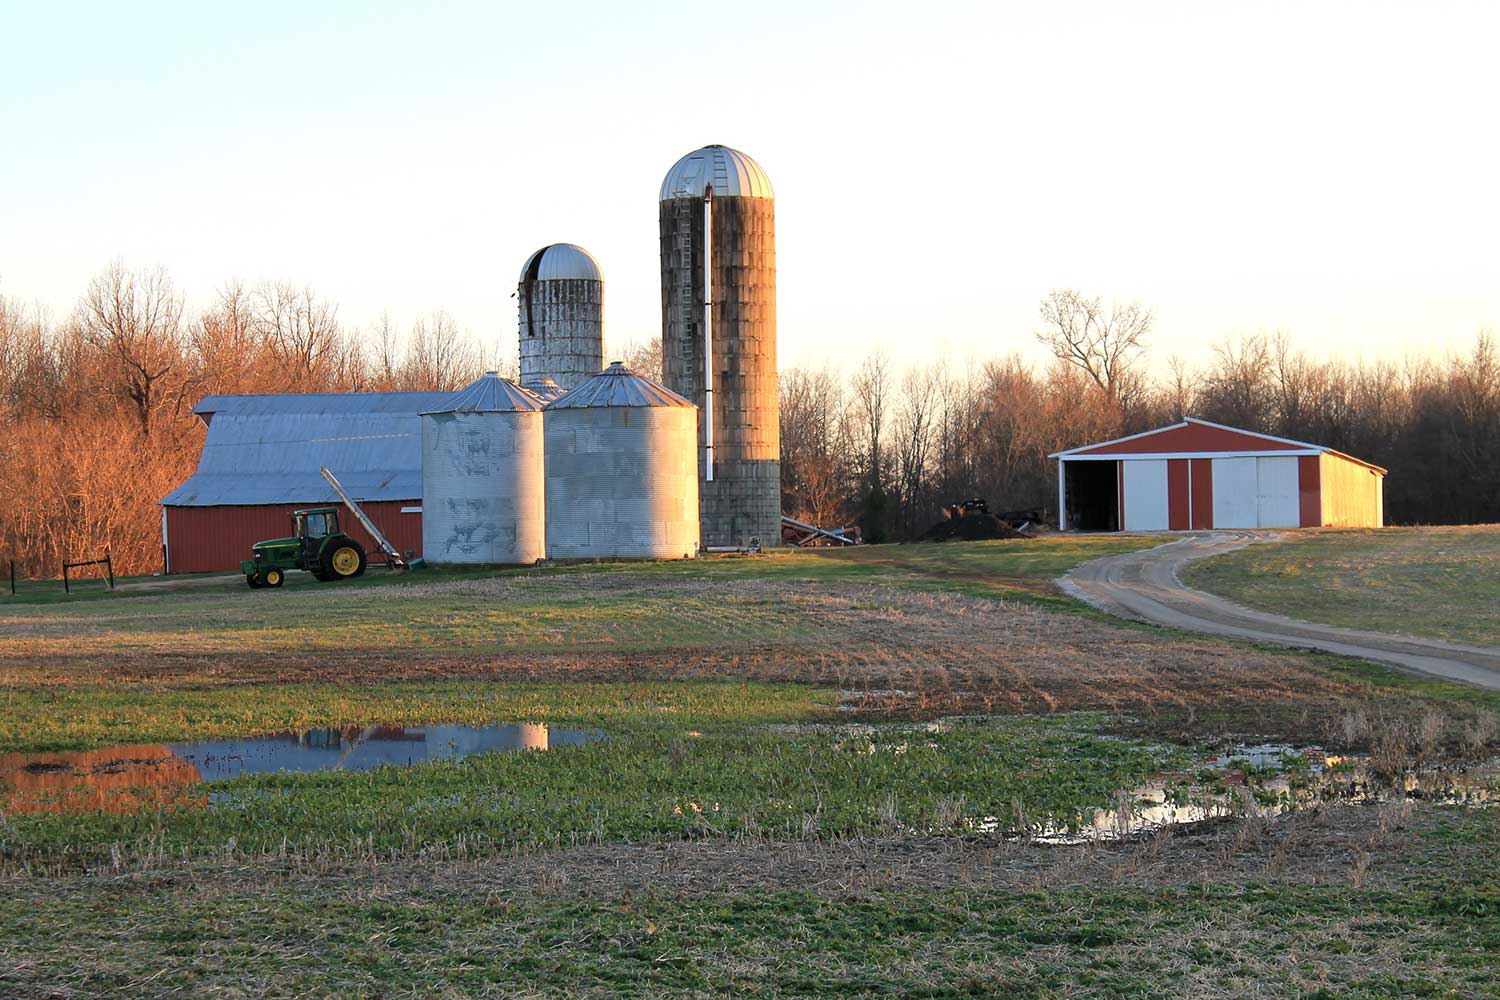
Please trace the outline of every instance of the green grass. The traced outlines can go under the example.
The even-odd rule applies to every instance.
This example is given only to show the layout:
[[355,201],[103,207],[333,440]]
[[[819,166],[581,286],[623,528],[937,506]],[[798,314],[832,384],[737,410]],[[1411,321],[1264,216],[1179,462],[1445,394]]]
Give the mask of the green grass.
[[941,727],[889,725],[871,731],[822,726],[767,727],[768,718],[793,723],[824,717],[822,698],[802,692],[737,684],[629,686],[589,691],[586,708],[575,706],[573,715],[539,704],[547,692],[530,691],[531,715],[509,717],[598,726],[606,738],[544,752],[479,754],[464,760],[350,772],[254,775],[199,786],[213,797],[206,805],[170,796],[162,809],[122,814],[13,814],[0,838],[0,853],[77,855],[150,837],[169,849],[218,849],[231,842],[244,850],[424,849],[461,843],[492,849],[752,832],[770,836],[847,835],[893,829],[952,830],[968,819],[995,816],[1074,826],[1174,758],[1170,753],[1096,734],[1099,719],[1087,716],[954,721]]
[[1500,644],[1500,525],[1307,532],[1276,544],[1259,544],[1190,565],[1184,575],[1186,583],[1260,609],[1328,624],[1487,645]]
[[[586,891],[530,893],[443,880],[366,889],[364,878],[318,883],[292,877],[262,885],[141,879],[98,880],[56,894],[0,897],[0,989],[16,997],[220,995],[294,996],[757,997],[1271,997],[1275,998],[1500,997],[1500,902],[1493,861],[1434,867],[1391,887],[1359,888],[1336,876],[1319,885],[1196,881],[1186,875],[1174,884],[1060,887],[1033,891],[958,888],[841,892],[834,886],[747,892],[655,890],[607,896]],[[1471,815],[1460,822],[1488,844],[1497,840],[1493,816]]]

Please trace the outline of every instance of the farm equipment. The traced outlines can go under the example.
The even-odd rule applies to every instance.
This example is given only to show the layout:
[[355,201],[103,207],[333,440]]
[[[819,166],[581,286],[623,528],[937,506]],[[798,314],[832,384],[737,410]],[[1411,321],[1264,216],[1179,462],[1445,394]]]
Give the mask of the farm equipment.
[[253,547],[253,558],[240,563],[250,588],[279,587],[284,583],[286,571],[295,569],[310,572],[323,581],[353,578],[363,574],[367,564],[365,551],[359,543],[340,530],[337,507],[319,507],[293,511],[291,516],[294,524],[293,537],[257,542]]
[[[280,587],[284,582],[286,571],[294,569],[312,572],[321,582],[362,576],[368,563],[365,551],[358,542],[339,529],[339,508],[328,506],[296,510],[291,514],[296,531],[293,537],[259,542],[253,546],[253,559],[242,561],[241,567],[251,588]],[[412,565],[389,541],[325,465],[319,471],[348,509],[375,541],[385,555],[390,569],[404,571]]]

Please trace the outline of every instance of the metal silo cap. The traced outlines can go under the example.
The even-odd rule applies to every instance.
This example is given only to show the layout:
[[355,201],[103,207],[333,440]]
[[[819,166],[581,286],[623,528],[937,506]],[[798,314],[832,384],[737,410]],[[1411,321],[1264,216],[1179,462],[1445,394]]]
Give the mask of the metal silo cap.
[[630,369],[620,362],[613,362],[603,371],[585,381],[559,398],[546,405],[547,410],[557,409],[595,407],[683,407],[696,408],[693,403],[657,382]]

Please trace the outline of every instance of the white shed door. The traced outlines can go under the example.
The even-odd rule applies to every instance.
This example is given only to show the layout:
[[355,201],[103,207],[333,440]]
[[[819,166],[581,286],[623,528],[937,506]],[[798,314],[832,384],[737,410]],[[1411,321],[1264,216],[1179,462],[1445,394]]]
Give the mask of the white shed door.
[[1300,522],[1299,478],[1298,459],[1292,456],[1257,457],[1257,526],[1262,528],[1277,527],[1297,527]]
[[1240,458],[1216,458],[1212,460],[1213,524],[1215,528],[1259,528],[1258,474],[1256,457]]
[[1166,530],[1169,526],[1168,499],[1168,468],[1166,460],[1132,460],[1120,462],[1123,472],[1124,530]]

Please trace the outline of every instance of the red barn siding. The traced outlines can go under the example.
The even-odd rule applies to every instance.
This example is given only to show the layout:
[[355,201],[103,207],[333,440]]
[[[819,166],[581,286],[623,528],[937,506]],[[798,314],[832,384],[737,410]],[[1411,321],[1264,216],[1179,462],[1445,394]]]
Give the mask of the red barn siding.
[[1209,530],[1213,528],[1213,502],[1212,459],[1191,459],[1190,473],[1191,501],[1191,530]]
[[[237,570],[241,560],[249,558],[253,544],[258,541],[289,536],[292,532],[290,515],[293,510],[325,504],[311,502],[282,505],[184,507],[166,506],[168,553],[170,572],[181,573]],[[421,514],[400,512],[402,507],[420,506],[420,500],[361,503],[362,508],[399,551],[421,553]],[[375,562],[383,559],[375,542],[347,509],[340,509],[340,526],[364,546]]]
[[1168,464],[1168,509],[1170,530],[1187,530],[1189,526],[1189,508],[1190,504],[1188,462],[1186,459],[1169,459]]
[[1299,478],[1299,497],[1300,527],[1317,527],[1322,525],[1321,462],[1321,456],[1300,456],[1298,460]]

